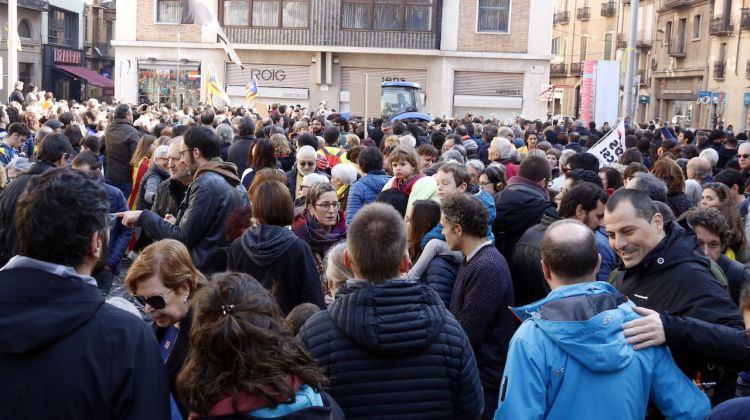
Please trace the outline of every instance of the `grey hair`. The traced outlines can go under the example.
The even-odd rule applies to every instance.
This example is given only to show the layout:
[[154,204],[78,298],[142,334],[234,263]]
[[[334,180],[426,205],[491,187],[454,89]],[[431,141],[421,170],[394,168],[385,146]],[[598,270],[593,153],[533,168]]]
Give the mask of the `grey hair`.
[[316,152],[314,148],[308,145],[305,145],[298,150],[297,155],[298,159],[302,156],[307,156],[315,158],[317,156]]
[[216,133],[219,137],[221,141],[221,144],[231,144],[234,137],[234,131],[230,125],[221,123],[216,128]]
[[312,174],[305,175],[302,180],[303,183],[307,182],[310,187],[317,184],[324,183],[328,183],[330,182],[326,176],[321,174],[315,173],[310,173]]
[[416,139],[411,135],[405,135],[399,138],[400,144],[401,145],[408,147],[413,150],[415,148],[416,144]]
[[570,157],[576,154],[576,151],[571,149],[564,149],[561,153],[561,154],[558,161],[560,166],[566,165]]
[[332,178],[338,178],[343,184],[350,185],[356,181],[357,177],[357,170],[355,166],[351,164],[344,163],[340,163],[331,168],[331,174]]
[[163,158],[168,156],[169,148],[170,147],[166,145],[162,145],[157,147],[154,153],[154,157],[158,159],[159,158]]
[[477,159],[471,159],[466,162],[467,167],[471,167],[475,169],[480,172],[484,170],[485,166],[483,162]]
[[25,173],[30,169],[31,163],[28,158],[19,156],[15,157],[8,163],[7,168],[8,170],[13,169]]
[[491,143],[491,147],[493,147],[500,153],[500,158],[504,159],[508,159],[511,157],[513,146],[507,138],[500,135],[499,132],[498,136],[493,139]]
[[699,157],[701,157],[707,160],[708,160],[712,167],[716,167],[717,164],[719,159],[718,152],[712,148],[707,148],[700,152]]
[[633,178],[634,182],[631,189],[635,189],[644,193],[650,197],[654,201],[666,202],[668,191],[666,183],[661,179],[650,173],[642,172],[637,172]]
[[465,159],[463,155],[461,154],[459,150],[453,149],[451,149],[442,154],[442,160],[446,162],[450,161],[454,161],[463,164],[465,163]]

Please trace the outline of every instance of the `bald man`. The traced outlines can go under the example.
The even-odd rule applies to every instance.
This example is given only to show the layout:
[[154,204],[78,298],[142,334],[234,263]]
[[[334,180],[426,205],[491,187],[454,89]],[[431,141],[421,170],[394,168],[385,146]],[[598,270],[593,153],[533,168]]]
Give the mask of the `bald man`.
[[702,185],[707,180],[711,178],[712,172],[712,168],[710,163],[707,159],[700,157],[694,157],[689,160],[687,166],[687,178],[695,181]]
[[[603,282],[593,282],[600,263],[595,236],[586,225],[572,219],[564,219],[550,225],[542,241],[542,269],[552,291],[544,300],[513,310],[524,322],[512,338],[500,391],[500,403],[494,419],[519,418],[608,418],[621,419],[644,418],[649,400],[653,401],[666,417],[703,418],[710,410],[709,399],[678,369],[665,345],[635,351],[622,333],[625,323],[639,318],[631,303],[613,287]],[[616,398],[589,398],[602,390],[615,387],[622,393]]]

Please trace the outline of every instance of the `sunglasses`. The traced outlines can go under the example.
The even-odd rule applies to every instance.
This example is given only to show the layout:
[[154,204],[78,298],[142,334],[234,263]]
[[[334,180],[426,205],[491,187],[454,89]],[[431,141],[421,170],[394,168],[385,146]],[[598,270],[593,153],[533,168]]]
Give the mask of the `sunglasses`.
[[740,158],[746,159],[750,158],[750,154],[737,154],[737,157]]
[[159,295],[156,295],[145,298],[138,296],[132,296],[138,303],[144,307],[148,305],[154,309],[158,310],[165,309],[166,305],[165,297],[175,290],[171,289]]
[[299,161],[299,165],[303,167],[304,167],[311,166],[309,167],[315,166],[316,162],[312,161]]

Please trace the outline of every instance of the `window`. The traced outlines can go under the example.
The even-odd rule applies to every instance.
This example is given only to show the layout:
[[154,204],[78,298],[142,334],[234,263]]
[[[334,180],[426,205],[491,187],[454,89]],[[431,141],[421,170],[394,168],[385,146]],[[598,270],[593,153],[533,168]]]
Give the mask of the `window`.
[[17,31],[20,38],[24,38],[28,39],[32,38],[30,25],[26,19],[23,19],[19,22]]
[[156,23],[164,23],[179,24],[181,20],[182,9],[181,6],[181,0],[157,0],[157,4]]
[[223,0],[223,22],[225,26],[277,27],[290,28],[308,28],[309,1],[295,0]]
[[67,12],[63,10],[50,7],[49,14],[48,33],[49,43],[65,45],[70,47],[77,48],[78,34],[78,14]]
[[687,19],[683,18],[678,21],[678,33],[677,46],[679,51],[685,51],[686,39],[686,33]]
[[665,33],[665,41],[668,47],[671,47],[672,41],[672,22],[670,21],[666,22]]
[[701,30],[701,15],[696,15],[694,16],[693,25],[693,39],[698,39],[700,38]]
[[434,0],[344,0],[342,6],[341,29],[351,29],[424,32],[432,31]]
[[582,36],[580,39],[579,59],[580,63],[586,61],[587,51],[587,42],[588,40],[586,36]]
[[606,60],[611,60],[612,58],[612,52],[613,34],[609,33],[607,33],[606,35],[605,33],[604,46],[604,52],[603,59]]
[[505,33],[509,32],[509,23],[511,0],[478,0],[477,32],[500,32]]

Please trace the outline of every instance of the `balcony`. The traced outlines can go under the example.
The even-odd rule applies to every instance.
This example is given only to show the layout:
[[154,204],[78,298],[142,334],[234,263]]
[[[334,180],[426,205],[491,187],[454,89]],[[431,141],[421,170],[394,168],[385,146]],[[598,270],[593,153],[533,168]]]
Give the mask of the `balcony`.
[[582,75],[583,63],[577,62],[579,63],[571,63],[570,68],[570,75],[579,77]]
[[741,11],[741,16],[740,25],[741,29],[745,30],[749,30],[750,28],[750,8],[742,8]]
[[606,2],[601,4],[601,16],[604,17],[612,17],[616,15],[616,3],[611,1],[610,2]]
[[562,63],[559,63],[555,64],[551,64],[550,69],[550,76],[553,77],[563,77],[567,75],[567,68],[566,64]]
[[640,32],[638,36],[637,43],[637,48],[646,49],[651,48],[652,44],[652,40],[649,36],[647,39],[646,33]]
[[684,43],[678,43],[674,42],[669,44],[667,50],[668,50],[668,54],[672,57],[679,58],[684,58],[686,55],[686,49]]
[[590,7],[582,7],[577,9],[576,17],[578,19],[576,20],[587,21],[590,19]]
[[97,43],[92,46],[92,52],[94,57],[114,57],[114,50],[109,43]]
[[567,11],[562,11],[564,12],[559,12],[554,15],[553,22],[555,24],[568,24],[570,19],[569,16],[569,12]]
[[718,15],[711,18],[709,30],[709,34],[713,36],[724,36],[729,35],[733,32],[734,28],[732,24],[730,24],[730,17],[728,16]]
[[665,0],[664,5],[665,8],[671,8],[676,9],[690,6],[693,1],[694,0]]
[[618,49],[623,49],[627,48],[627,39],[625,39],[625,35],[624,34],[620,34],[617,38],[616,47]]
[[713,67],[713,79],[716,80],[724,80],[725,74],[725,61],[715,61]]
[[[17,3],[19,7],[20,7],[42,11],[48,10],[49,6],[49,0],[18,0]],[[0,4],[6,4],[9,2],[6,0],[0,0]]]
[[748,59],[746,63],[746,70],[745,77],[749,79],[750,79],[750,59]]

